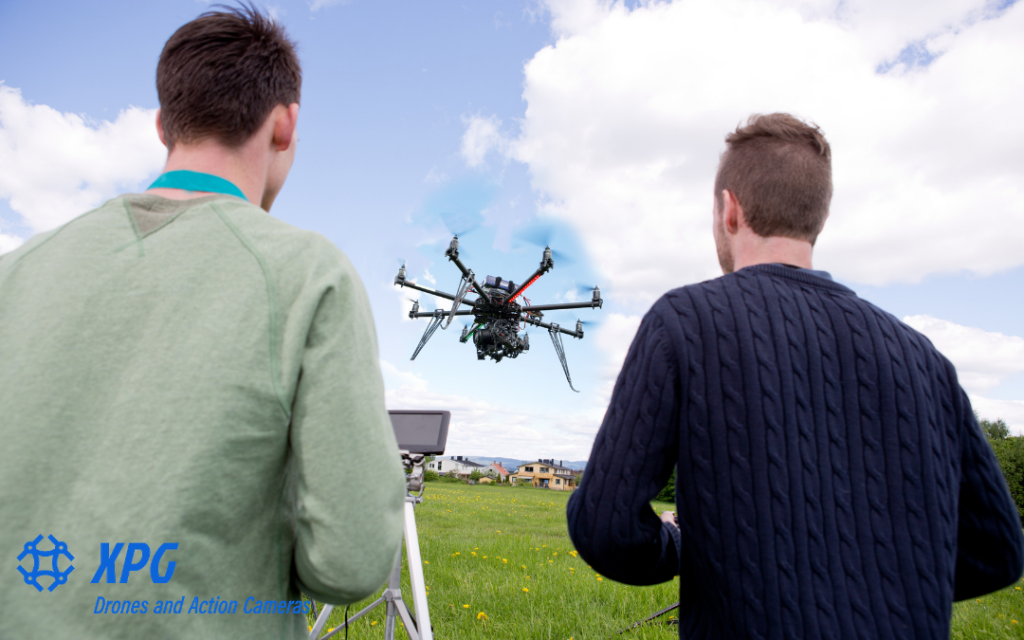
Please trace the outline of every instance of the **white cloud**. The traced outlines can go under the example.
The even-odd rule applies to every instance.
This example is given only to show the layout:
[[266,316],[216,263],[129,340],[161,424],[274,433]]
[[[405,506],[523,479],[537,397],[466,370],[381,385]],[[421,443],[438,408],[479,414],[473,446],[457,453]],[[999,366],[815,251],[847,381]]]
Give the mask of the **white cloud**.
[[606,381],[614,383],[622,366],[642,319],[641,315],[626,315],[618,313],[609,313],[604,316],[603,321],[595,333],[595,343],[605,356],[606,360],[601,372]]
[[982,397],[974,394],[968,394],[973,409],[984,419],[996,420],[1001,419],[1006,423],[1012,435],[1019,436],[1024,435],[1024,401],[1001,400]]
[[972,406],[982,418],[994,420],[1003,419],[1015,435],[1024,435],[1024,401],[992,399],[984,395],[1009,377],[1024,372],[1024,338],[960,325],[927,315],[905,316],[903,321],[929,338],[938,350],[954,364],[961,385],[968,393]]
[[466,130],[462,138],[460,151],[467,164],[473,168],[483,164],[488,153],[493,150],[504,151],[508,144],[507,140],[500,131],[501,122],[496,116],[484,117],[476,115],[463,119],[466,126]]
[[448,180],[448,176],[437,168],[436,166],[433,166],[424,177],[423,182],[429,184],[442,184]]
[[22,244],[23,240],[18,237],[0,232],[0,254],[2,254],[13,250]]
[[939,351],[955,365],[960,383],[969,393],[984,394],[1000,384],[1009,376],[1024,372],[1024,338],[964,326],[926,315],[906,316],[902,321],[927,336]]
[[315,12],[323,8],[339,5],[345,5],[349,4],[354,0],[313,0],[309,3],[310,11]]
[[[547,212],[576,226],[603,272],[609,295],[639,310],[669,288],[719,275],[709,220],[713,179],[725,134],[753,112],[787,111],[821,124],[833,146],[835,186],[832,214],[818,245],[815,264],[845,279],[865,283],[916,282],[928,274],[966,270],[985,275],[1024,264],[1024,182],[1024,158],[1017,147],[1024,136],[1024,120],[1016,115],[1024,101],[1024,38],[1024,2],[1011,6],[998,18],[984,0],[935,2],[690,0],[686,2],[644,2],[632,11],[620,3],[592,0],[548,0],[557,43],[541,50],[525,66],[524,97],[528,104],[515,140],[504,140],[497,118],[469,118],[462,152],[468,164],[477,165],[494,149],[528,164],[533,186],[548,201]],[[936,59],[924,67],[902,51],[912,44]],[[876,71],[897,62],[886,74]]]
[[[76,114],[61,113],[48,106],[31,104],[22,97],[19,90],[0,84],[0,198],[9,199],[10,208],[22,216],[24,225],[37,232],[53,228],[94,207],[123,190],[140,188],[162,168],[167,152],[159,141],[155,128],[155,110],[130,107],[122,111],[114,121],[91,122]],[[11,242],[0,238],[0,249]]]
[[420,374],[402,370],[388,361],[380,360],[386,388],[386,402],[389,409],[450,410],[452,414],[447,447],[447,454],[497,456],[523,459],[541,457],[581,460],[588,458],[593,439],[603,418],[604,407],[571,414],[551,411],[535,412],[526,410],[516,404],[493,404],[484,400],[475,400],[459,395],[438,393],[429,388],[427,380]]

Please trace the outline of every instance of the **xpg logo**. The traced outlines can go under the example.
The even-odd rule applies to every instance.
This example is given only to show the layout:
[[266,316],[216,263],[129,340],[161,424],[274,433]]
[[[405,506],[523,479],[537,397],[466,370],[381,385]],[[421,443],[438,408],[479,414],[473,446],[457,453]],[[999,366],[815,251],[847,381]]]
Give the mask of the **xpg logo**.
[[[40,534],[33,540],[25,543],[23,552],[17,557],[20,562],[28,555],[33,556],[33,567],[31,571],[26,571],[22,565],[17,568],[23,575],[26,583],[33,586],[40,592],[44,589],[38,582],[38,577],[46,575],[53,580],[47,589],[52,592],[58,586],[67,582],[67,577],[75,568],[69,564],[63,572],[59,571],[58,562],[60,556],[66,556],[69,562],[75,559],[68,551],[67,545],[51,535],[47,536],[55,548],[45,551],[39,551],[38,546],[44,535]],[[51,570],[40,569],[40,557],[49,557],[51,561]]]
[[[149,544],[134,542],[128,544],[125,558],[118,583],[127,583],[131,572],[143,570],[149,563],[152,582],[156,584],[164,584],[170,581],[175,569],[176,561],[168,561],[162,574],[159,570],[164,553],[178,549],[178,543],[165,543],[159,546],[150,561],[151,552]],[[126,543],[118,542],[111,551],[109,543],[101,543],[101,562],[90,583],[99,583],[104,576],[107,583],[114,583],[116,578],[116,561],[120,555]]]

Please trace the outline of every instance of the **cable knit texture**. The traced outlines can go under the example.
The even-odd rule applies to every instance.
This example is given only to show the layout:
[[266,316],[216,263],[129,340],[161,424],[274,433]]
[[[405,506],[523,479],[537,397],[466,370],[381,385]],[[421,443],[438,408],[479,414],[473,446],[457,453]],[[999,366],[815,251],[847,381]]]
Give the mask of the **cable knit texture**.
[[[833,281],[781,265],[759,265],[710,281],[674,290],[662,297],[645,317],[625,361],[581,484],[568,503],[569,532],[582,557],[603,575],[628,584],[655,584],[680,575],[680,637],[685,638],[948,638],[951,602],[997,590],[1017,580],[1024,568],[1024,543],[1019,518],[997,463],[978,426],[951,364],[920,334]],[[649,505],[677,464],[678,528],[662,524]]]

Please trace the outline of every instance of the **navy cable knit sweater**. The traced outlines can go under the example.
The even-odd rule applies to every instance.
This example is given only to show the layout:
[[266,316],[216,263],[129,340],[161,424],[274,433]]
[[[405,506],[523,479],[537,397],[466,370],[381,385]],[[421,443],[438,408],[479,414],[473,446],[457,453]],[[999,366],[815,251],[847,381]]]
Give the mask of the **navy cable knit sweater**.
[[[655,584],[680,575],[680,637],[688,638],[948,638],[952,602],[996,590],[1016,581],[1024,568],[1024,541],[1020,520],[997,463],[978,426],[952,365],[920,334],[833,281],[781,265],[757,265],[717,279],[668,292],[647,313],[626,358],[581,484],[567,505],[569,532],[581,556],[601,574],[628,584]],[[649,505],[677,464],[677,529],[661,522]]]

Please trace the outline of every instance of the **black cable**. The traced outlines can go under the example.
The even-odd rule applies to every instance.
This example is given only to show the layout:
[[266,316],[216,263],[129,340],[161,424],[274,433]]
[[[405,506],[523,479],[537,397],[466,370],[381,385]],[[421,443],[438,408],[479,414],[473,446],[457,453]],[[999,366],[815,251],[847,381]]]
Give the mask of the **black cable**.
[[345,611],[345,629],[346,633],[345,636],[345,640],[348,640],[349,626],[348,616],[349,608],[352,605],[347,605]]

